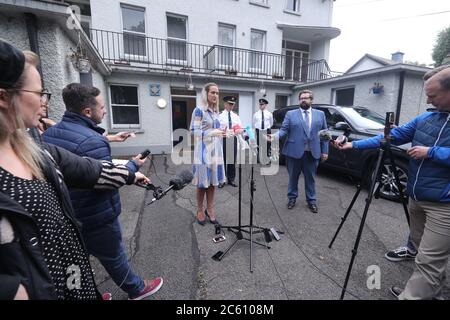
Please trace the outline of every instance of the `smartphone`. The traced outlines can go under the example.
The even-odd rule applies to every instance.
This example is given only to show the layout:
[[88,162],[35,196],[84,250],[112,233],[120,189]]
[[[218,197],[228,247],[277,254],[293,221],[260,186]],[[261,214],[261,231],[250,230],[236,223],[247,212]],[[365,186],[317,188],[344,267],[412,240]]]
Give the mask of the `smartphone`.
[[213,242],[216,243],[221,242],[226,240],[226,237],[223,235],[219,235],[213,238]]
[[149,149],[144,150],[146,151],[141,152],[141,156],[140,159],[144,159],[151,153]]

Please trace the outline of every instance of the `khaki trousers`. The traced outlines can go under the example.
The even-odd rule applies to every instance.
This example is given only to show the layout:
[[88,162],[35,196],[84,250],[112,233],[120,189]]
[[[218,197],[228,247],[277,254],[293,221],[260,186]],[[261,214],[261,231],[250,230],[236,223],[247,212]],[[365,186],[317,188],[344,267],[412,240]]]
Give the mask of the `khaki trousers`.
[[410,198],[408,207],[410,216],[410,233],[412,242],[418,249],[418,253],[415,260],[415,268],[413,273],[408,281],[404,290],[398,297],[402,300],[408,300],[440,298],[441,290],[445,284],[447,263],[450,255],[450,204],[436,202],[416,201]]

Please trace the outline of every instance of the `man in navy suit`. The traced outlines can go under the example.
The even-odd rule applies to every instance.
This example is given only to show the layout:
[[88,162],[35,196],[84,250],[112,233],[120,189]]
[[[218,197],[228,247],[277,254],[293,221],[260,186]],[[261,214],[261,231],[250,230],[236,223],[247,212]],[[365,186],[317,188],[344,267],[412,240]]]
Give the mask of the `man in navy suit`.
[[315,175],[320,160],[326,161],[328,157],[328,141],[320,141],[319,134],[320,130],[327,129],[327,125],[325,115],[322,111],[316,110],[311,108],[313,97],[312,91],[308,90],[304,90],[299,93],[299,102],[300,108],[296,110],[292,110],[286,113],[283,123],[278,133],[269,136],[269,140],[283,137],[287,135],[287,138],[283,148],[282,153],[286,158],[286,166],[289,174],[288,195],[288,209],[292,209],[295,205],[298,194],[298,180],[301,173],[304,173],[306,199],[309,208],[313,213],[317,213],[318,209],[316,201],[315,182]]

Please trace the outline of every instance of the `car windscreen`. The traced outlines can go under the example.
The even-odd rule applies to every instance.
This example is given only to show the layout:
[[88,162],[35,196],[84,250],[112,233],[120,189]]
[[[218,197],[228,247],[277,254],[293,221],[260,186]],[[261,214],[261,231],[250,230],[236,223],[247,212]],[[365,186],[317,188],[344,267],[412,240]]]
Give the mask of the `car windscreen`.
[[346,107],[343,107],[340,111],[349,118],[351,119],[355,126],[366,129],[373,129],[375,130],[384,128],[384,119],[379,115],[366,109]]

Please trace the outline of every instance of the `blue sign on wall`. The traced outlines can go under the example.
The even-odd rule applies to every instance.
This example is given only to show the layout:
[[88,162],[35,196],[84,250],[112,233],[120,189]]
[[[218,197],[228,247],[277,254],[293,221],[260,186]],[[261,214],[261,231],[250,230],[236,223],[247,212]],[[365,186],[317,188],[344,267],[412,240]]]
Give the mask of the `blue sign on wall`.
[[157,84],[149,84],[150,97],[151,96],[160,96],[160,85],[159,83]]

